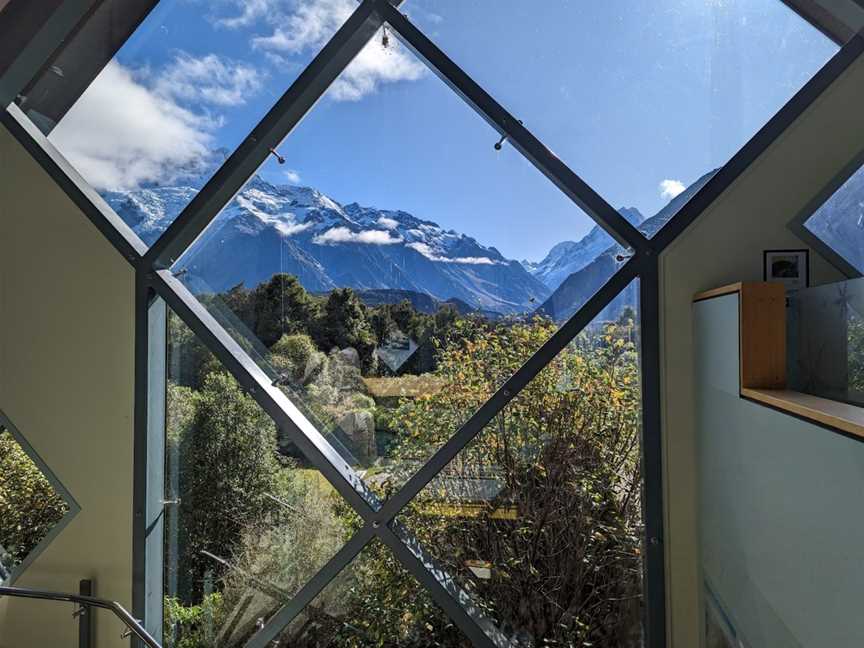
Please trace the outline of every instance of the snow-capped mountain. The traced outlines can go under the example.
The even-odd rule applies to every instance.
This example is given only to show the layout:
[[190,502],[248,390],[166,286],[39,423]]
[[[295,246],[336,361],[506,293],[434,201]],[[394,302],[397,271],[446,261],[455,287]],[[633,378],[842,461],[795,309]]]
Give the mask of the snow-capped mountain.
[[[429,295],[439,301],[460,300],[475,308],[503,313],[530,312],[552,292],[517,261],[507,259],[495,248],[481,245],[475,239],[404,212],[363,207],[355,203],[342,205],[313,188],[271,184],[255,176],[176,265],[177,272],[184,271],[184,281],[198,292],[222,292],[241,283],[250,288],[280,272],[296,275],[307,290],[319,293],[337,287],[408,290]],[[145,242],[152,243],[196,192],[196,183],[167,187],[145,187],[131,192],[106,194],[106,199]]]
[[[558,321],[568,318],[607,281],[621,263],[616,257],[624,251],[597,226],[579,241],[565,241],[554,246],[541,262],[507,260],[496,248],[482,245],[473,238],[404,212],[340,203],[312,188],[271,184],[256,176],[220,215],[174,268],[184,271],[184,282],[198,292],[222,292],[241,283],[250,288],[280,272],[296,275],[309,292],[324,292],[343,285],[362,291],[380,291],[376,299],[406,291],[417,296],[428,295],[436,303],[450,301],[489,313],[524,313],[536,309]],[[105,193],[104,197],[145,242],[150,245],[194,196],[208,175],[195,172],[169,186],[147,186],[131,192]],[[855,175],[808,223],[809,228],[859,268],[864,268],[864,198],[864,170]],[[648,236],[653,236],[717,171],[704,175],[648,220],[634,207],[619,212]],[[622,307],[636,304],[635,285],[614,301],[605,317],[615,317]]]
[[[540,280],[552,291],[556,290],[564,280],[574,273],[584,268],[615,243],[608,234],[598,226],[594,226],[588,234],[578,241],[564,241],[555,245],[541,262],[522,261],[523,266],[533,275]],[[635,208],[623,208],[619,211],[633,226],[639,226],[646,218]]]

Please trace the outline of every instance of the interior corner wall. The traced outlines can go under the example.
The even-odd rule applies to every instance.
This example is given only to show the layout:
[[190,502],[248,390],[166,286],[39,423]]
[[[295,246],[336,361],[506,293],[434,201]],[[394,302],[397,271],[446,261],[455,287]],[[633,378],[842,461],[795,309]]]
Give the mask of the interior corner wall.
[[[740,281],[762,281],[762,253],[764,249],[807,248],[786,226],[826,184],[864,148],[864,59],[854,63],[793,125],[722,194],[714,204],[665,251],[660,260],[662,383],[666,518],[667,583],[670,645],[676,648],[691,648],[703,645],[701,594],[697,526],[697,473],[695,437],[692,298],[696,292]],[[814,285],[842,279],[841,273],[811,249],[811,281]]]
[[[0,125],[0,407],[79,503],[81,511],[19,578],[17,586],[77,593],[80,579],[93,579],[96,595],[131,607],[132,551],[134,296],[134,271],[12,136]],[[77,645],[77,627],[71,604],[0,598],[0,648],[41,648]],[[128,647],[128,640],[121,640],[122,625],[109,613],[101,611],[95,615],[97,648]]]

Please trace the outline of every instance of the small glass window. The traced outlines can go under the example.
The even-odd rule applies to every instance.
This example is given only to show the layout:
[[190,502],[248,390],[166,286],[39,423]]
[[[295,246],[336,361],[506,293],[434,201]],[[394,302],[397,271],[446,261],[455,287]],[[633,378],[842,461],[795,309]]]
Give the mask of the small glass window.
[[20,434],[16,433],[0,416],[0,584],[10,584],[32,561],[78,510],[78,506]]
[[806,229],[846,262],[857,273],[864,274],[864,165],[847,178],[803,224]]

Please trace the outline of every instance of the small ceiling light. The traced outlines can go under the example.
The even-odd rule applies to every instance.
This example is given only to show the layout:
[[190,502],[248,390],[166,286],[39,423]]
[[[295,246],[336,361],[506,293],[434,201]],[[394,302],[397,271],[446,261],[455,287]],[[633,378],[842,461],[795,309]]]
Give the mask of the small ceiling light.
[[384,49],[388,49],[390,44],[390,37],[388,33],[388,29],[385,25],[382,29],[382,39],[381,44]]

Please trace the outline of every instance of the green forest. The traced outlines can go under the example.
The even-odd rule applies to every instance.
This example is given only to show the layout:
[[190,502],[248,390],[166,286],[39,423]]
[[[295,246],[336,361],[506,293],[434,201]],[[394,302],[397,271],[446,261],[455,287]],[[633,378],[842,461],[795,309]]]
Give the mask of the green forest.
[[[594,325],[566,348],[400,513],[398,520],[472,597],[477,609],[523,646],[640,646],[641,594],[640,399],[635,313],[628,309],[615,321]],[[166,645],[184,648],[240,646],[328,562],[361,525],[359,517],[173,314],[169,323],[169,351],[167,496],[178,503],[168,508],[166,523]],[[260,340],[261,347],[245,342],[268,366],[276,384],[341,452],[382,500],[394,493],[557,329],[552,322],[538,318],[492,320],[446,307],[421,314],[407,302],[366,306],[351,289],[337,289],[326,295],[309,295],[293,276],[277,275],[259,287],[200,297],[214,313],[229,310],[238,317],[230,326]],[[302,648],[470,646],[468,641],[383,545],[375,540],[297,616],[281,636],[279,645]],[[395,337],[399,349],[409,338],[417,350],[393,369],[383,351]]]

